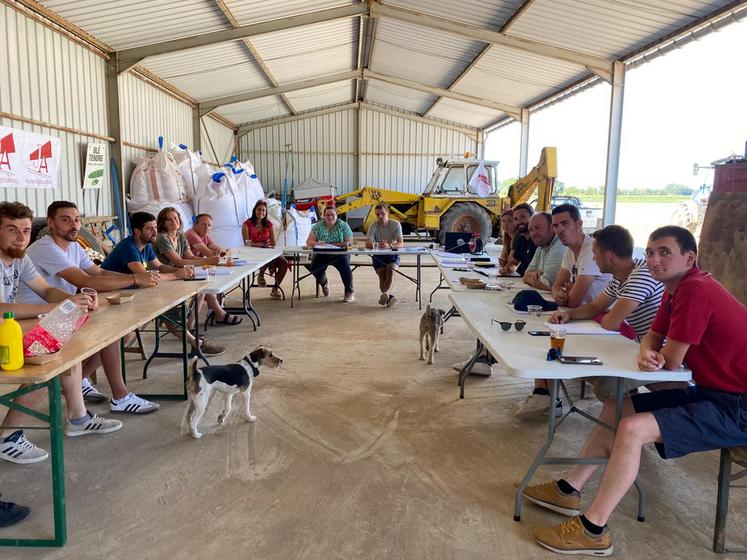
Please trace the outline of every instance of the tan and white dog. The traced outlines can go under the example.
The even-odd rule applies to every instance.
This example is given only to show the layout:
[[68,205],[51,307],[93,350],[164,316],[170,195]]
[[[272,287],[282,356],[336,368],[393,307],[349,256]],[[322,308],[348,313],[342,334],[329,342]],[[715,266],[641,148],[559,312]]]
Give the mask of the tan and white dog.
[[276,368],[282,364],[283,360],[273,355],[269,349],[260,346],[242,358],[238,363],[232,364],[209,366],[197,368],[197,357],[193,359],[191,370],[186,387],[190,403],[187,413],[187,419],[189,424],[190,434],[194,439],[199,439],[202,435],[196,428],[208,405],[214,390],[223,393],[225,397],[224,411],[218,416],[218,424],[224,424],[231,410],[233,396],[237,393],[242,393],[245,401],[244,416],[247,422],[256,422],[256,417],[251,414],[250,407],[251,392],[254,378],[259,375],[259,367],[264,366]]
[[424,351],[428,353],[427,364],[433,364],[433,360],[434,352],[438,352],[438,345],[439,337],[443,332],[443,328],[445,311],[439,308],[435,308],[428,304],[420,322],[420,351],[419,360],[424,360]]

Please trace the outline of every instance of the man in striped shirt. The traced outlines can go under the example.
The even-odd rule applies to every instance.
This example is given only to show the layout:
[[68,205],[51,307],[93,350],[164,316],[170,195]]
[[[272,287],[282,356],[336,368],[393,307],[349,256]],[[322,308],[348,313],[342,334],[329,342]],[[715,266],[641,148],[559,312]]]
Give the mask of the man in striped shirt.
[[[595,262],[602,273],[611,273],[613,277],[602,292],[591,302],[567,311],[555,311],[549,321],[556,323],[564,323],[570,320],[591,319],[603,313],[600,324],[607,330],[619,331],[639,340],[646,335],[654,319],[664,292],[663,284],[654,279],[647,267],[645,259],[633,259],[634,240],[628,230],[618,225],[611,225],[593,233],[592,251]],[[614,396],[616,385],[615,378],[600,378],[594,384],[595,395],[602,400]],[[645,383],[632,380],[625,380],[624,387],[626,392]]]

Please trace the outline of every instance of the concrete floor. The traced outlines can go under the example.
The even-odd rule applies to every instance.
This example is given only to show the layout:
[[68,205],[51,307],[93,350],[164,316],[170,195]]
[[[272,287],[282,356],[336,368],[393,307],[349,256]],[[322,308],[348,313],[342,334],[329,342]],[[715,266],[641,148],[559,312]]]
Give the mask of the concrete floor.
[[[196,558],[319,559],[439,559],[552,558],[531,539],[530,524],[557,524],[564,518],[525,504],[522,523],[512,521],[514,483],[521,479],[546,434],[544,421],[517,421],[511,412],[529,391],[528,383],[501,374],[468,380],[466,399],[459,401],[453,363],[464,359],[475,344],[459,318],[449,322],[433,367],[417,360],[419,313],[411,285],[397,279],[398,306],[380,309],[373,270],[366,268],[356,271],[357,303],[342,304],[339,277],[331,270],[332,296],[314,300],[307,280],[302,302],[292,311],[288,303],[269,300],[269,290],[258,290],[255,300],[264,322],[255,334],[248,325],[210,328],[208,337],[231,348],[217,363],[235,360],[258,344],[265,344],[286,361],[281,369],[262,372],[255,387],[253,412],[260,418],[254,426],[243,422],[236,410],[224,427],[215,426],[221,403],[216,399],[201,423],[204,437],[197,442],[186,435],[183,402],[164,402],[160,411],[147,417],[124,418],[125,427],[115,434],[65,440],[69,543],[61,550],[1,550],[0,559]],[[642,479],[650,494],[645,525],[635,521],[636,494],[630,491],[611,520],[616,555],[622,558],[699,558],[717,555],[710,552],[715,506],[717,454],[708,452],[665,463],[649,448],[644,453]],[[51,532],[49,463],[22,466],[0,463],[3,497],[30,505],[35,511],[29,520],[0,536]],[[747,546],[747,491],[733,490],[729,534],[731,543]],[[179,367],[172,362],[157,366],[150,380],[130,382],[132,390],[178,389]],[[568,419],[553,449],[566,454],[578,450],[590,428],[581,418]],[[433,268],[424,270],[425,297],[439,278]],[[543,480],[561,471],[545,467],[536,480]],[[30,435],[39,445],[48,446],[47,434]],[[438,305],[447,307],[445,290],[434,296]],[[594,411],[599,404],[587,399],[581,407]],[[136,376],[140,363],[130,361],[131,376]],[[597,487],[596,481],[584,495],[587,502]],[[107,407],[95,404],[92,409],[105,413]]]

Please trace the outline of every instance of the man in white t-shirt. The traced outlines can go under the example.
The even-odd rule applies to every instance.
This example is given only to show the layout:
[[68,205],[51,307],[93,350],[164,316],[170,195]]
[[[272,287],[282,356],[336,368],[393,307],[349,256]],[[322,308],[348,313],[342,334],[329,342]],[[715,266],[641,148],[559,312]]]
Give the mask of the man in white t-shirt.
[[[38,240],[27,249],[27,254],[43,278],[51,285],[72,294],[83,288],[92,288],[98,292],[112,291],[127,288],[135,284],[143,289],[158,284],[158,276],[147,272],[139,274],[124,274],[102,269],[91,261],[77,242],[81,224],[79,211],[74,203],[65,201],[55,201],[47,209],[47,225],[51,234]],[[130,392],[123,381],[118,343],[113,343],[83,362],[83,394],[88,402],[101,402],[109,400],[90,383],[89,376],[102,364],[112,392],[110,411],[115,412],[142,414],[153,412],[159,408],[158,404],[148,401]],[[19,303],[43,303],[42,299],[24,283],[20,284]]]
[[[30,239],[33,214],[29,208],[19,202],[1,202],[0,207],[0,274],[2,278],[0,289],[0,313],[11,312],[19,319],[33,318],[42,313],[49,313],[58,303],[67,299],[93,310],[96,302],[85,294],[73,295],[49,285],[39,274],[25,252]],[[74,366],[68,375],[60,375],[60,381],[67,405],[68,420],[64,429],[65,435],[72,436],[109,433],[119,430],[123,425],[120,421],[100,417],[86,410],[81,389],[81,366]],[[19,464],[31,464],[48,458],[48,453],[26,439],[22,429],[16,429],[26,420],[23,412],[10,407],[0,426],[0,458]],[[18,286],[22,281],[42,298],[42,303],[24,304],[17,302]],[[38,406],[44,393],[40,391],[34,391],[15,398],[13,403],[32,409]]]
[[[560,242],[566,247],[560,269],[552,286],[551,294],[558,305],[573,308],[590,303],[603,291],[612,276],[601,272],[595,262],[592,247],[592,238],[583,232],[583,223],[578,208],[570,204],[562,204],[552,210],[552,227]],[[518,417],[526,417],[544,413],[552,408],[554,414],[559,415],[563,412],[561,399],[551,404],[548,385],[545,380],[536,380],[533,392],[520,404],[515,413]]]
[[552,295],[558,305],[574,308],[582,304],[591,302],[598,294],[602,292],[611,279],[611,275],[602,273],[594,261],[592,249],[592,238],[583,232],[583,223],[578,208],[570,204],[564,204],[552,209],[552,221],[553,229],[561,242],[566,248],[560,270],[552,287]]

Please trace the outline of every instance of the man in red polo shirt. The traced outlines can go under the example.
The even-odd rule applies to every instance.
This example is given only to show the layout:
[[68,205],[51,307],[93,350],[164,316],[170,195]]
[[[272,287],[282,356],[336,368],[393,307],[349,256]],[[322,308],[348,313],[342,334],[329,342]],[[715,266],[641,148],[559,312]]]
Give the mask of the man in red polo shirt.
[[[684,362],[692,371],[694,387],[634,395],[624,401],[623,417],[616,434],[600,426],[593,431],[581,453],[582,457],[610,457],[596,497],[584,514],[580,514],[580,491],[596,470],[597,465],[577,465],[561,479],[526,488],[524,495],[530,501],[557,512],[573,516],[559,527],[533,529],[538,544],[556,552],[598,555],[611,554],[613,549],[611,538],[606,524],[613,511],[635,480],[639,470],[641,450],[645,444],[654,443],[662,458],[676,458],[692,452],[747,445],[747,427],[741,419],[747,418],[747,362],[744,355],[744,336],[747,323],[747,309],[709,274],[696,266],[697,248],[695,240],[690,232],[677,226],[665,226],[651,233],[646,251],[647,264],[653,278],[663,283],[666,290],[651,329],[641,342],[638,360],[638,367],[643,371],[675,370]],[[601,419],[608,424],[614,424],[614,401],[608,400],[604,406]]]

